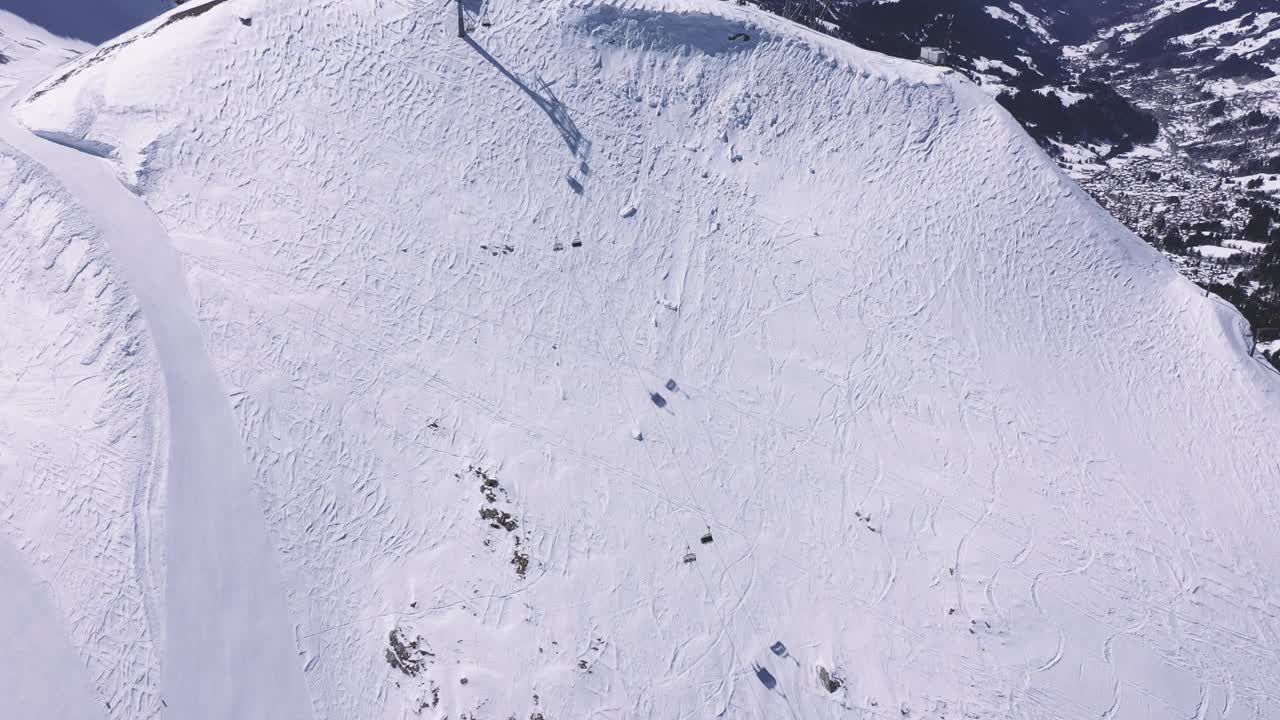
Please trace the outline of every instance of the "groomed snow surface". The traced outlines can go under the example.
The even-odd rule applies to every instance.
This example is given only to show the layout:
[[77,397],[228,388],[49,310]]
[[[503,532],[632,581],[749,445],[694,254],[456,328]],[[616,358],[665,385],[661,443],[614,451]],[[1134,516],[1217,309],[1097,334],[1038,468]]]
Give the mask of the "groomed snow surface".
[[471,38],[458,40],[452,5],[381,0],[218,0],[186,6],[17,89],[16,120],[4,124],[5,338],[0,463],[0,622],[24,676],[0,673],[0,716],[207,720],[266,718],[1264,718],[1280,715],[1280,557],[1277,375],[1255,357],[1241,316],[1187,281],[1086,197],[988,96],[958,77],[858,50],[748,9],[712,0],[496,0],[467,7]]

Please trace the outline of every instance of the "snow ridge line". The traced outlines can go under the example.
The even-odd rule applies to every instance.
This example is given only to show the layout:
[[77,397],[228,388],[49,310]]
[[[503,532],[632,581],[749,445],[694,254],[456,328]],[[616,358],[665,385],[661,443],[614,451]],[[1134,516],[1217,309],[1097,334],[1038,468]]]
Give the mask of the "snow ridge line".
[[180,20],[200,16],[227,0],[209,0],[202,4],[178,10],[165,17],[160,23],[148,31],[130,33],[98,48],[94,53],[74,62],[68,70],[53,80],[41,83],[25,100],[29,102],[36,99],[59,86],[82,71],[106,60],[118,50],[137,41],[150,37],[164,28]]

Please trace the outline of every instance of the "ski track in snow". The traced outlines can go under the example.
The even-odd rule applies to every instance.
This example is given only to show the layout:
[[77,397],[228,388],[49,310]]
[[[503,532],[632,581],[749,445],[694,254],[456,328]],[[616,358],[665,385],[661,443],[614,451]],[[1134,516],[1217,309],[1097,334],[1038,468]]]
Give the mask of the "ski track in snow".
[[[5,241],[0,260],[0,302],[5,330],[0,339],[0,551],[13,554],[0,567],[6,659],[0,667],[0,716],[30,718],[150,718],[160,709],[156,672],[163,629],[156,618],[156,600],[162,585],[155,568],[164,556],[151,540],[162,528],[163,486],[153,481],[162,470],[163,392],[137,303],[116,273],[95,228],[70,195],[40,167],[0,141],[0,235]],[[0,13],[0,46],[12,61],[0,69],[0,83],[7,92],[84,49],[79,43],[57,38]]]
[[[109,249],[112,263],[137,299],[164,378],[168,403],[164,571],[164,663],[158,696],[171,713],[184,718],[302,719],[311,717],[274,554],[239,442],[227,397],[207,356],[183,280],[181,264],[165,231],[148,207],[125,187],[100,157],[37,138],[15,123],[9,111],[0,120],[0,139],[43,167],[74,198]],[[6,108],[29,90],[20,83],[5,100]]]
[[[748,9],[697,0],[466,3],[473,37],[454,38],[452,7],[410,2],[228,0],[195,17],[148,27],[60,73],[18,112],[43,141],[5,121],[1,137],[49,170],[93,219],[141,307],[170,396],[162,604],[164,653],[145,660],[173,717],[499,717],[803,717],[1252,718],[1276,713],[1279,680],[1275,455],[1261,430],[1277,420],[1275,377],[1244,354],[1238,316],[1196,290],[1089,201],[981,91],[937,71],[864,53]],[[832,694],[818,684],[817,666],[836,671],[844,685]]]

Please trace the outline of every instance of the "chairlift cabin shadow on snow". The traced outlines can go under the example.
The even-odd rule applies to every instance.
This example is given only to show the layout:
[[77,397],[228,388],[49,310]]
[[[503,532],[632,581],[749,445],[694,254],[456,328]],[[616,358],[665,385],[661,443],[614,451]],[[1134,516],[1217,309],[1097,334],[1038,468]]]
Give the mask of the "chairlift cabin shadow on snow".
[[757,677],[764,686],[770,690],[774,690],[777,686],[777,680],[767,669],[757,664],[753,664],[752,668]]

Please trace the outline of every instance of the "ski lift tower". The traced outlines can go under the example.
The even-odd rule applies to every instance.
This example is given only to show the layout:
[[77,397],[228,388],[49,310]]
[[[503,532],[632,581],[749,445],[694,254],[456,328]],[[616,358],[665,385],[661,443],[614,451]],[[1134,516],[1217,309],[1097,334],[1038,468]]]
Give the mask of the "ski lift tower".
[[465,20],[463,4],[463,0],[455,0],[457,13],[458,31],[458,38],[466,38],[466,33]]

